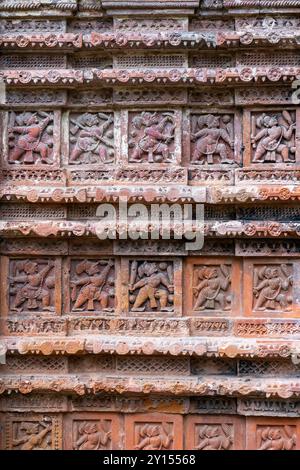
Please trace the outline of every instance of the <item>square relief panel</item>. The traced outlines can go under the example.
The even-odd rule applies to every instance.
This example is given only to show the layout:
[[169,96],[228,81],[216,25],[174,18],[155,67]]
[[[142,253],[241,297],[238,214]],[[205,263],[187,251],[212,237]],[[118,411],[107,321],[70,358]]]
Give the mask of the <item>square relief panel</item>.
[[125,427],[126,431],[125,438],[125,445],[126,449],[145,450],[178,450],[182,449],[182,417],[177,415],[159,414],[153,413],[149,414],[125,415]]
[[181,269],[181,261],[177,259],[176,260],[138,259],[131,260],[123,259],[121,272],[122,280],[122,285],[121,308],[123,312],[128,312],[135,315],[144,314],[160,314],[164,315],[173,314],[181,314],[181,280],[182,274]]
[[5,425],[5,450],[58,450],[62,448],[62,438],[61,419],[59,416],[45,415],[45,416],[37,414],[32,415],[22,414],[15,415],[7,415]]
[[296,126],[296,110],[265,110],[261,111],[245,112],[244,129],[245,161],[245,165],[255,164],[258,165],[289,165],[299,163],[299,150],[297,140],[298,132]]
[[247,418],[247,430],[246,434],[247,438],[247,450],[254,450],[300,450],[299,429],[299,424],[297,424],[297,420],[272,418],[267,419],[263,418]]
[[4,138],[4,158],[5,164],[11,168],[19,166],[25,167],[46,167],[57,168],[59,165],[59,154],[60,136],[59,132],[60,114],[56,111],[31,111],[11,111],[4,115],[4,130],[3,134]]
[[122,448],[120,429],[120,420],[118,414],[102,413],[71,413],[73,414],[66,417],[64,425],[64,450],[116,450]]
[[68,153],[68,164],[73,165],[107,165],[115,163],[115,132],[114,127],[115,125],[114,112],[70,112],[69,117],[69,130],[68,135],[69,137],[67,155]]
[[195,165],[208,168],[218,165],[224,165],[224,168],[230,169],[235,164],[240,163],[241,159],[241,132],[240,119],[237,114],[232,112],[227,113],[213,112],[204,114],[194,111],[187,115],[184,125],[186,129],[183,145],[184,153],[184,160],[187,165]]
[[59,260],[54,258],[27,258],[9,259],[5,257],[3,260],[3,267],[4,275],[7,279],[7,295],[2,299],[8,305],[4,305],[4,310],[10,312],[10,314],[34,314],[41,313],[45,314],[52,313],[60,313],[61,309],[61,301],[60,288],[61,290],[60,275],[61,269]]
[[167,111],[147,110],[143,111],[128,112],[128,162],[132,164],[163,164],[180,164],[181,153],[180,134],[181,124],[179,112],[175,111]]
[[223,450],[242,450],[244,447],[244,429],[242,421],[238,418],[222,416],[223,417],[213,416],[206,416],[202,417],[196,416],[187,416],[185,423],[185,448],[189,450]]
[[299,306],[297,302],[297,281],[299,274],[298,272],[299,268],[297,263],[293,263],[283,259],[277,260],[264,262],[260,261],[245,261],[244,276],[244,289],[246,294],[244,297],[246,315],[253,314],[257,316],[262,315],[272,316],[276,315],[283,316],[299,316]]
[[111,258],[109,259],[104,258],[100,259],[92,258],[73,258],[68,260],[64,270],[64,277],[65,281],[64,286],[64,297],[66,300],[66,310],[71,313],[83,313],[90,314],[102,312],[113,312],[115,305],[115,260]]
[[241,285],[240,278],[241,276],[239,262],[228,259],[213,258],[192,258],[187,262],[185,277],[185,296],[186,310],[189,315],[216,314],[234,314],[239,312],[240,308],[240,297]]

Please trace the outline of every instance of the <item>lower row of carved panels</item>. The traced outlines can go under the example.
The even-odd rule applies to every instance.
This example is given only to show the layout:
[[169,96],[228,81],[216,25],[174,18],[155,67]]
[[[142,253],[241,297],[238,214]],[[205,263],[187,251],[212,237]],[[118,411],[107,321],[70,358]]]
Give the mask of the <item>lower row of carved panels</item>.
[[150,164],[153,170],[162,166],[169,167],[203,166],[208,167],[219,165],[225,169],[236,166],[259,165],[262,169],[265,165],[290,167],[300,162],[298,112],[296,108],[287,108],[259,109],[251,111],[245,110],[242,115],[239,111],[218,111],[213,108],[210,114],[202,110],[183,113],[179,110],[166,109],[158,110],[148,108],[134,111],[76,112],[61,113],[53,110],[42,111],[36,110],[9,111],[0,115],[1,128],[3,135],[1,144],[2,162],[3,167],[35,167],[57,169],[68,166],[90,165],[97,169],[110,165],[135,165],[142,168]]
[[243,260],[227,257],[190,257],[186,259],[157,257],[138,258],[98,257],[11,257],[1,256],[2,295],[1,302],[2,314],[7,315],[50,314],[58,314],[91,315],[95,314],[145,316],[145,314],[166,317],[188,315],[225,315],[296,317],[300,316],[300,307],[297,284],[300,278],[300,260],[293,258],[270,258],[266,260],[256,258]]
[[200,451],[201,450],[300,450],[300,419],[264,418],[246,418],[228,415],[216,416],[208,415],[204,416],[194,415],[183,416],[176,414],[159,413],[129,414],[86,412],[75,412],[68,414],[26,414],[8,413],[3,416],[2,448],[8,450],[110,450],[125,449],[148,450],[178,450],[183,449]]
[[274,359],[270,358],[260,359],[227,359],[212,357],[192,357],[168,355],[162,356],[142,356],[130,355],[120,356],[104,355],[66,356],[58,355],[52,356],[24,355],[6,356],[5,364],[0,364],[0,375],[41,374],[54,377],[58,374],[90,374],[94,373],[103,374],[117,373],[128,376],[156,376],[160,380],[162,376],[178,376],[182,377],[195,376],[214,376],[249,377],[275,377],[300,378],[300,359],[295,363],[289,358]]

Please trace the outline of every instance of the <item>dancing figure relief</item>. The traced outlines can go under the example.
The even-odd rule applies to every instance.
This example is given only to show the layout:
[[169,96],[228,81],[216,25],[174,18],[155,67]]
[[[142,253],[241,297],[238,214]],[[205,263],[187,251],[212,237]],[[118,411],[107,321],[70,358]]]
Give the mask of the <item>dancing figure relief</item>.
[[296,151],[295,142],[295,134],[296,124],[293,119],[291,113],[287,111],[284,111],[280,114],[266,114],[264,113],[257,117],[252,115],[252,121],[251,142],[253,151],[252,162],[255,163],[284,163],[295,162],[295,155]]
[[167,163],[172,163],[174,160],[174,139],[175,123],[173,114],[167,112],[163,113],[153,112],[142,112],[141,114],[134,116],[131,122],[129,136],[129,162]]
[[18,113],[12,112],[10,113],[8,129],[8,162],[12,164],[46,164],[50,165],[54,163],[53,152],[53,123],[53,114],[40,111],[35,112],[26,112]]

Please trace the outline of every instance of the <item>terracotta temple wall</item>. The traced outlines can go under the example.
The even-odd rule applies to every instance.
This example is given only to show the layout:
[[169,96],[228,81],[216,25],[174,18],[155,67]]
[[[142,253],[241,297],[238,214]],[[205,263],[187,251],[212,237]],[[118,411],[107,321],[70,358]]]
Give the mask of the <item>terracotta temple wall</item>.
[[[297,86],[300,75],[300,0],[168,0],[164,2],[108,0],[3,0],[0,4],[0,84],[2,100],[0,118],[0,279],[1,345],[0,410],[1,448],[6,449],[226,449],[300,450],[300,117]],[[122,240],[123,226],[118,224],[116,240],[101,240],[97,207],[104,202],[116,207],[124,199],[130,204],[205,204],[204,247],[187,252],[185,239],[178,239],[179,227],[173,225],[170,240]],[[140,232],[146,236],[149,231],[146,223],[140,223]]]

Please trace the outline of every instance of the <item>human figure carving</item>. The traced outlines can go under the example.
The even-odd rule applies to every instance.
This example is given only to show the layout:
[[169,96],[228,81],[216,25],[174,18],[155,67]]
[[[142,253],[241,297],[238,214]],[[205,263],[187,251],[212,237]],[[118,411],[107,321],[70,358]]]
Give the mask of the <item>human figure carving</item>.
[[173,435],[166,430],[164,425],[150,424],[146,424],[139,429],[139,443],[135,447],[136,450],[167,450],[170,446],[173,441]]
[[267,309],[271,310],[275,310],[280,306],[284,311],[292,302],[292,297],[288,295],[288,291],[293,282],[292,279],[292,275],[290,275],[288,266],[283,264],[279,267],[269,266],[264,266],[261,268],[256,268],[254,271],[254,287],[253,291],[254,295],[257,299],[254,305],[254,310],[263,310]]
[[224,423],[219,425],[205,425],[200,427],[199,432],[199,444],[195,446],[195,450],[226,450],[230,449],[233,443],[232,426]]
[[[71,151],[69,160],[71,164],[80,163],[112,163],[114,159],[114,155],[113,130],[110,128],[113,123],[113,116],[100,113],[94,114],[90,113],[86,113],[76,119],[70,118],[71,125],[70,130],[71,135],[70,139],[70,143],[74,145]],[[84,160],[80,158],[84,156]]]
[[[113,286],[113,279],[107,277],[114,265],[114,260],[105,261],[107,260],[99,261],[94,263],[87,260],[85,260],[76,265],[75,271],[78,277],[77,279],[71,281],[72,290],[71,297],[72,301],[74,302],[73,311],[79,311],[84,309],[84,305],[87,304],[86,306],[87,310],[91,311],[95,310],[94,302],[98,301],[102,309],[105,310],[109,308],[109,298],[112,294],[112,288],[108,292],[104,290],[107,285]],[[79,293],[77,293],[77,287],[80,287]],[[81,277],[80,276],[85,273],[85,276]]]
[[51,437],[49,442],[47,438],[48,433],[52,432],[52,423],[50,417],[48,420],[47,418],[42,421],[31,423],[29,422],[21,423],[20,428],[21,433],[21,437],[13,439],[12,443],[13,447],[17,447],[21,450],[45,450],[51,448]]
[[[53,160],[50,154],[50,148],[53,144],[49,137],[53,132],[52,127],[48,127],[49,123],[54,120],[49,114],[41,111],[34,113],[23,113],[17,117],[14,113],[11,113],[11,123],[8,129],[8,133],[10,141],[8,145],[12,148],[9,153],[9,157],[8,161],[11,163],[21,163],[21,159],[24,163],[31,164],[35,164],[39,162],[35,155],[39,155],[41,163],[52,164]],[[15,126],[15,122],[20,125]]]
[[227,115],[221,117],[210,114],[201,116],[197,120],[196,128],[200,129],[192,134],[192,141],[196,141],[195,147],[192,155],[191,162],[193,163],[202,164],[206,163],[211,164],[215,163],[215,156],[220,157],[220,163],[225,163],[230,164],[234,163],[233,156],[234,143],[233,138],[233,127],[231,123],[231,117]]
[[296,443],[296,436],[293,432],[293,428],[287,425],[280,427],[268,426],[261,430],[260,430],[259,434],[261,442],[260,446],[258,450],[291,450],[295,447]]
[[222,310],[226,310],[230,309],[231,295],[225,295],[230,285],[230,272],[227,265],[221,265],[220,267],[210,266],[206,266],[198,270],[198,275],[199,283],[193,289],[196,296],[196,301],[194,305],[194,310],[214,309],[218,307]]
[[98,423],[94,422],[85,421],[79,425],[78,430],[78,434],[79,436],[74,445],[74,450],[95,450],[108,449],[111,438],[111,431],[104,431],[103,428],[102,423]]
[[[44,268],[40,269],[39,263],[29,260],[22,261],[16,262],[14,266],[14,275],[9,277],[11,289],[10,290],[10,295],[15,295],[15,297],[12,308],[13,311],[22,311],[24,307],[24,303],[27,302],[27,309],[32,310],[39,308],[41,300],[43,310],[52,311],[55,309],[50,305],[51,301],[51,291],[54,287],[55,283],[54,275],[48,276],[54,266],[54,262],[50,260]],[[14,287],[15,283],[18,286]]]
[[[173,296],[169,295],[175,291],[168,273],[168,267],[167,263],[146,262],[146,261],[137,268],[137,264],[134,261],[131,267],[131,282],[129,286],[129,291],[133,293],[138,289],[138,293],[130,296],[130,300],[133,305],[131,309],[133,311],[144,311],[146,302],[149,301],[149,305],[151,309],[157,309],[159,306],[162,311],[169,310],[168,303],[173,303]],[[140,279],[135,283],[136,273]],[[159,305],[158,307],[157,300],[159,300]]]
[[[290,154],[295,155],[295,144],[292,138],[296,125],[288,111],[283,111],[282,116],[272,115],[262,114],[259,118],[252,117],[252,133],[251,137],[252,147],[254,150],[254,155],[252,161],[253,163],[272,162],[270,163],[277,162],[278,159],[285,163],[294,161],[294,155],[292,159]],[[259,131],[255,132],[258,127]]]
[[158,114],[157,112],[152,113],[148,112],[143,112],[139,115],[134,117],[132,121],[133,130],[131,133],[131,139],[128,145],[133,148],[130,158],[130,162],[139,162],[143,159],[144,155],[149,163],[172,162],[173,158],[172,152],[170,150],[170,145],[174,140],[174,133],[175,125],[173,116],[169,113]]

